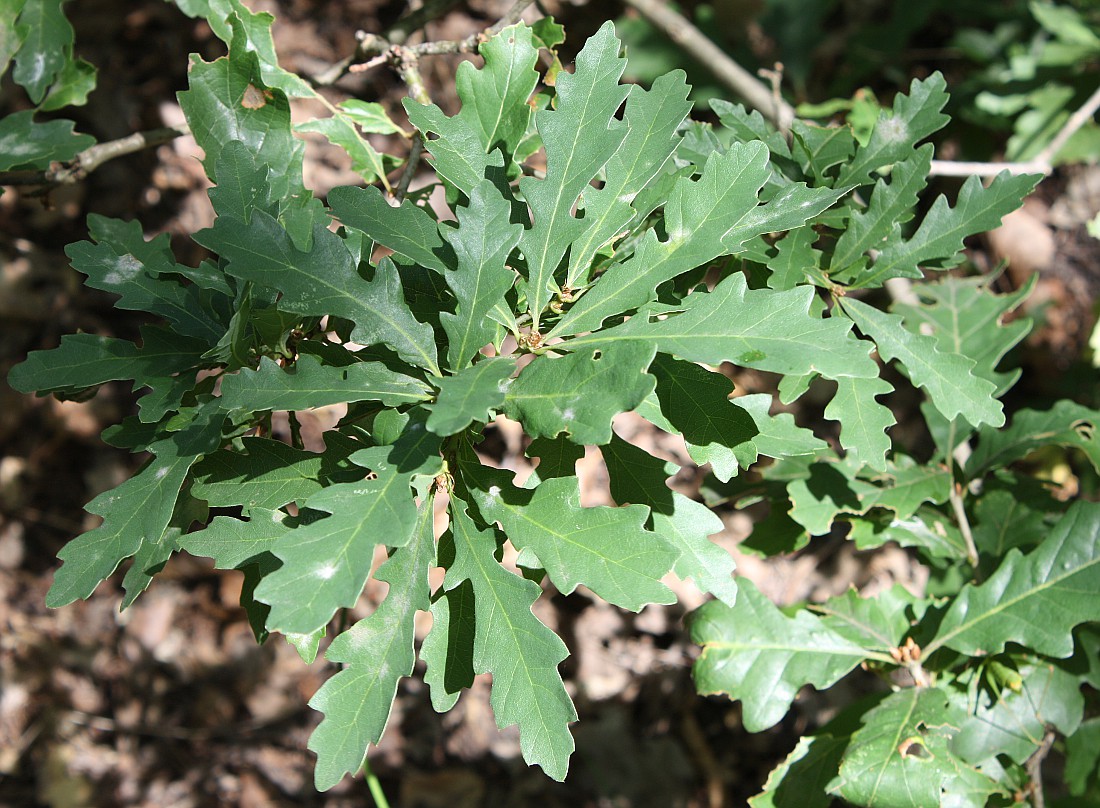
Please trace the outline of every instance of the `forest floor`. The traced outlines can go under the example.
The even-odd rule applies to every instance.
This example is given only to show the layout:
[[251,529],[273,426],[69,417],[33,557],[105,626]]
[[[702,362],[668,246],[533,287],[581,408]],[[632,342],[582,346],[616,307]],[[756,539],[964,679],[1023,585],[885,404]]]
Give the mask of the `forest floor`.
[[[63,543],[97,524],[82,505],[126,478],[140,459],[102,445],[98,434],[133,408],[132,392],[110,384],[84,403],[20,396],[0,381],[0,806],[156,806],[160,808],[370,805],[361,777],[319,795],[313,788],[308,736],[321,717],[304,705],[334,668],[321,659],[308,666],[279,638],[257,647],[239,601],[242,576],[180,553],[134,606],[123,613],[117,574],[86,601],[48,611],[43,601]],[[693,654],[681,617],[702,601],[692,586],[675,583],[679,603],[628,614],[583,593],[544,597],[539,615],[559,630],[572,653],[561,669],[580,713],[571,773],[561,785],[522,764],[515,729],[497,730],[489,704],[489,682],[481,678],[446,716],[432,711],[425,686],[414,676],[402,684],[386,735],[369,759],[392,803],[407,808],[506,806],[742,806],[805,730],[832,714],[834,695],[807,693],[779,726],[754,736],[741,729],[738,704],[695,695],[689,673]],[[141,320],[112,308],[112,296],[85,289],[65,258],[63,245],[82,239],[88,213],[139,219],[149,236],[167,231],[182,262],[203,256],[184,236],[210,223],[212,215],[194,141],[183,139],[103,166],[83,184],[56,189],[47,198],[4,192],[0,202],[0,378],[30,350],[56,346],[61,334],[81,331],[131,337]],[[174,93],[186,87],[186,52],[214,59],[222,50],[207,29],[163,2],[93,1],[70,5],[81,55],[100,67],[99,89],[76,115],[79,128],[105,140],[180,120]],[[1035,257],[1048,324],[1029,345],[1040,388],[1062,386],[1090,331],[1097,252],[1080,246],[1081,221],[1061,229],[1050,213],[1072,195],[1073,178],[1053,179],[995,240],[976,246],[975,261],[992,266],[1003,254]],[[925,572],[900,548],[858,554],[839,538],[815,542],[802,553],[765,562],[736,550],[751,525],[751,514],[730,512],[718,541],[737,556],[739,569],[779,603],[893,585],[923,586]],[[315,72],[353,49],[355,29],[385,30],[405,4],[366,0],[282,0],[254,4],[277,14],[276,44],[287,68]],[[336,184],[356,182],[339,153],[310,142],[306,182],[322,194]],[[500,3],[483,0],[433,23],[432,38],[460,38],[491,23]],[[354,80],[348,91],[398,107],[402,88],[382,68]],[[622,435],[677,460],[681,448],[638,419],[625,416],[615,426]],[[522,437],[504,421],[494,427],[500,464],[524,472]],[[446,93],[455,59],[432,60],[426,75],[444,109],[456,104]],[[598,454],[583,461],[588,505],[607,495]],[[600,21],[566,7],[571,35],[580,41]],[[773,379],[747,374],[735,380],[742,392],[771,392]],[[848,693],[883,685],[858,672],[837,686]],[[354,614],[366,615],[381,593],[371,585]],[[0,108],[14,108],[16,92],[0,87]],[[1094,214],[1098,194],[1082,204]]]

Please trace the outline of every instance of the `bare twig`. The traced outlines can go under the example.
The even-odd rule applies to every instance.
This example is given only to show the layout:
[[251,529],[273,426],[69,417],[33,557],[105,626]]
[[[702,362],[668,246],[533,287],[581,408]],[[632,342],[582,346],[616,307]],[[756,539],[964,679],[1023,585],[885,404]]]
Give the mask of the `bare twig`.
[[0,172],[0,185],[17,186],[56,186],[80,182],[101,165],[113,159],[165,143],[191,132],[186,126],[182,125],[135,133],[119,139],[97,144],[82,151],[69,161],[52,163],[49,169],[34,171],[12,171]]
[[714,73],[719,80],[752,107],[758,110],[786,136],[795,117],[794,108],[780,97],[773,96],[771,89],[738,64],[687,19],[660,0],[626,0],[627,5],[633,7],[674,41]]
[[953,511],[959,528],[965,542],[968,560],[970,564],[976,571],[978,567],[979,557],[963,501],[962,496],[963,489],[958,485],[952,483],[949,496]]
[[1073,135],[1100,110],[1100,87],[1098,87],[1079,109],[1074,112],[1055,136],[1033,159],[1024,162],[994,163],[932,160],[930,175],[945,176],[994,176],[1005,170],[1014,175],[1037,173],[1048,175],[1054,170],[1053,161],[1057,154]]
[[[533,4],[535,0],[517,0],[493,26],[485,30],[477,32],[461,40],[440,40],[408,45],[403,44],[407,34],[399,32],[393,40],[361,31],[357,33],[358,43],[355,53],[310,79],[315,86],[330,86],[347,74],[363,72],[386,62],[397,64],[392,50],[399,47],[404,49],[404,53],[418,56],[466,53],[476,53],[482,43],[505,28],[519,21],[527,8]],[[447,4],[433,4],[437,11]]]
[[1028,759],[1025,766],[1030,782],[1031,802],[1033,808],[1045,808],[1045,797],[1043,792],[1042,775],[1042,764],[1051,749],[1056,736],[1054,730],[1048,727],[1040,744]]

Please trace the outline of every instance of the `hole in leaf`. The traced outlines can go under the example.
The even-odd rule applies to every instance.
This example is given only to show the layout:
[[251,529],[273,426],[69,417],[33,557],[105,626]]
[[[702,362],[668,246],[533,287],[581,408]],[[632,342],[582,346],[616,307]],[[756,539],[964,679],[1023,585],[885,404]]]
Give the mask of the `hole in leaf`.
[[602,351],[598,349],[593,352],[592,357],[593,361],[599,361],[602,357]]

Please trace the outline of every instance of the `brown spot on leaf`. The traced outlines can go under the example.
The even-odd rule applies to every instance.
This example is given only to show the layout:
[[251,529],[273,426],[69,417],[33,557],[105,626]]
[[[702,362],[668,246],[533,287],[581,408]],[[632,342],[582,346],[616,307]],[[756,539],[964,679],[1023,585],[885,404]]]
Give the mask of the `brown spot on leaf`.
[[264,107],[271,96],[270,91],[264,90],[262,91],[252,84],[250,82],[245,90],[240,103],[243,108],[255,110]]

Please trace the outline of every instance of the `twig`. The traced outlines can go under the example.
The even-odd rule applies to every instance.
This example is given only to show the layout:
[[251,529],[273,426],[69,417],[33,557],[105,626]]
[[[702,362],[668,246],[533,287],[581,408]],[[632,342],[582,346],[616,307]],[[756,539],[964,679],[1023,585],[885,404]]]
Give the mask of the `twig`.
[[978,570],[979,557],[963,502],[961,486],[952,483],[949,497],[956,520],[966,546],[968,561],[974,569]]
[[932,160],[930,175],[943,176],[994,176],[1005,170],[1014,175],[1036,173],[1047,175],[1051,174],[1054,168],[1053,161],[1057,154],[1073,135],[1100,110],[1100,87],[1098,87],[1079,109],[1074,112],[1055,136],[1033,159],[1024,162],[992,163]]
[[1047,728],[1043,738],[1038,747],[1027,760],[1025,766],[1030,782],[1031,802],[1033,808],[1045,808],[1045,799],[1042,782],[1042,764],[1051,749],[1056,736],[1053,729]]
[[517,0],[493,26],[460,40],[440,40],[408,45],[403,45],[404,37],[400,32],[394,40],[364,32],[357,32],[358,44],[355,52],[326,70],[310,79],[315,86],[330,86],[349,73],[360,73],[386,62],[396,63],[393,51],[397,48],[402,48],[404,53],[418,56],[469,53],[476,53],[482,43],[505,28],[519,21],[527,8],[533,4],[535,0]]
[[754,108],[758,110],[786,136],[795,117],[794,107],[781,98],[774,97],[770,89],[737,63],[687,19],[660,0],[624,0],[628,5],[634,8],[669,37],[712,71],[720,81]]
[[56,186],[80,182],[101,165],[113,159],[168,142],[190,133],[188,126],[181,125],[135,133],[119,139],[97,144],[82,151],[69,161],[53,163],[48,169],[35,171],[12,171],[0,172],[0,185],[17,186]]

